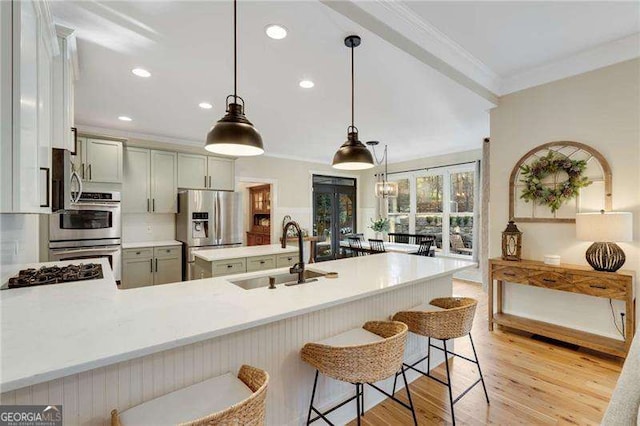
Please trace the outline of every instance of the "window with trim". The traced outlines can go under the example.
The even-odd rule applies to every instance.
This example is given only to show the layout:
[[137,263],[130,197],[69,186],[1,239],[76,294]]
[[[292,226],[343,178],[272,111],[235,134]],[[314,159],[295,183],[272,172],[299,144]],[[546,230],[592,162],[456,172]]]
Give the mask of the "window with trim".
[[389,180],[398,182],[399,196],[388,200],[388,215],[390,222],[390,232],[435,236],[437,250],[446,255],[474,257],[476,229],[475,217],[477,174],[475,164],[444,167],[429,170],[390,175]]

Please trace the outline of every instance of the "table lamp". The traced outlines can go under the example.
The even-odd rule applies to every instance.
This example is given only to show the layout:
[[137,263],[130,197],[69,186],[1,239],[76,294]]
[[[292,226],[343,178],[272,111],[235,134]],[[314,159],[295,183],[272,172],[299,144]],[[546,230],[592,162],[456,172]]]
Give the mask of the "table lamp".
[[621,268],[626,259],[624,251],[615,243],[632,241],[632,214],[628,212],[606,212],[604,210],[594,213],[578,213],[576,216],[576,235],[579,240],[594,242],[586,251],[586,260],[595,270],[600,271],[614,272]]

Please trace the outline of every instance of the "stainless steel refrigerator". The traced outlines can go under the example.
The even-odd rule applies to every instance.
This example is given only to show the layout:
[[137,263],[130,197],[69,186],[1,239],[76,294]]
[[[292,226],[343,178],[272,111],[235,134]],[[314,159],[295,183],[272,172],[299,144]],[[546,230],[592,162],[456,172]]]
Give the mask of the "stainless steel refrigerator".
[[237,246],[242,244],[242,199],[240,193],[220,191],[194,190],[185,190],[178,193],[178,213],[176,217],[176,228],[177,240],[183,242],[184,258],[185,265],[183,269],[184,279],[188,280],[195,279],[194,272],[195,251]]

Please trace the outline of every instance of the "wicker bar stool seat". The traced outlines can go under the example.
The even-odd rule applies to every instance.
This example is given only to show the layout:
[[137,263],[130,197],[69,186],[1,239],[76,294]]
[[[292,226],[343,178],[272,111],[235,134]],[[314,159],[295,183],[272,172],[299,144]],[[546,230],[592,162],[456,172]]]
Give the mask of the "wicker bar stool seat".
[[[405,364],[405,368],[411,369],[444,385],[448,388],[452,421],[455,426],[454,404],[458,401],[480,382],[482,385],[487,403],[489,405],[489,399],[486,387],[471,334],[477,301],[471,298],[458,297],[435,298],[427,304],[417,307],[412,310],[399,312],[391,318],[395,321],[400,321],[407,324],[410,332],[428,338],[427,352],[426,356],[410,365]],[[476,364],[480,378],[454,399],[451,384],[451,377],[448,360],[450,354]],[[432,348],[443,351],[445,356],[445,365],[447,378],[446,382],[430,374],[430,357]],[[447,342],[452,339],[458,338],[468,336],[473,350],[474,359],[450,351],[447,347]],[[414,366],[427,359],[427,372],[419,370]],[[443,341],[443,347],[432,345],[431,338]]]
[[[393,321],[371,321],[364,324],[362,328],[353,329],[322,341],[305,344],[301,351],[301,358],[316,369],[315,377],[307,420],[307,425],[321,418],[328,424],[332,424],[326,416],[330,413],[355,399],[357,411],[358,426],[364,413],[364,384],[368,385],[392,399],[411,411],[416,425],[417,421],[403,365],[403,359],[408,330],[407,324]],[[317,387],[319,373],[337,380],[354,384],[356,388],[356,395],[321,413],[313,404]],[[374,384],[390,377],[396,377],[401,374],[405,383],[409,404],[404,403]]]
[[130,408],[120,413],[114,409],[111,413],[111,426],[148,425],[160,426],[165,425],[197,426],[202,425],[224,424],[243,425],[265,425],[266,394],[269,378],[268,372],[244,364],[239,370],[237,378],[230,373],[209,379],[159,397]]

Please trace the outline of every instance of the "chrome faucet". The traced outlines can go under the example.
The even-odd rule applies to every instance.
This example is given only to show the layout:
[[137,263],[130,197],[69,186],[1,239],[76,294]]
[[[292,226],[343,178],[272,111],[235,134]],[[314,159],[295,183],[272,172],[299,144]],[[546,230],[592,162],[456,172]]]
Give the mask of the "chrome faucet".
[[286,248],[287,240],[287,233],[290,226],[294,227],[297,233],[298,238],[299,254],[299,261],[294,266],[290,268],[289,272],[292,274],[297,273],[298,277],[298,284],[305,283],[305,267],[303,251],[303,237],[301,229],[298,223],[294,221],[289,221],[283,226],[282,243],[282,248]]

